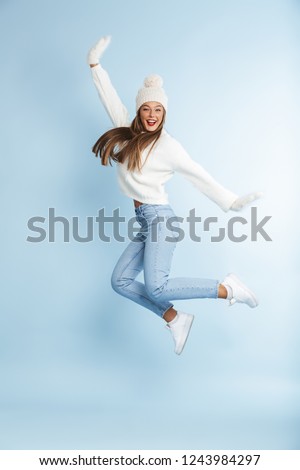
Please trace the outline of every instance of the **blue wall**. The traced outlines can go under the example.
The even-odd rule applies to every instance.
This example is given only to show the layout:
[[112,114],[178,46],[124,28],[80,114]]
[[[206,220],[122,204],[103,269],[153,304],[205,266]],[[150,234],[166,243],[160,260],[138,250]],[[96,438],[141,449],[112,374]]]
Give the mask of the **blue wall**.
[[[299,449],[299,316],[298,219],[296,213],[299,196],[297,174],[299,167],[296,132],[299,127],[299,109],[295,106],[299,95],[299,2],[290,0],[191,0],[180,2],[154,0],[149,4],[138,1],[10,1],[0,3],[1,110],[2,118],[1,232],[0,403],[0,441],[2,449],[215,449]],[[66,219],[78,216],[83,236],[86,218],[104,207],[109,216],[117,206],[125,217],[133,216],[132,201],[121,196],[116,186],[115,169],[101,167],[89,150],[97,137],[111,126],[96,94],[86,62],[87,49],[103,34],[112,34],[112,42],[102,61],[133,117],[135,93],[148,73],[161,73],[170,102],[166,129],[183,144],[190,154],[227,187],[240,194],[262,189],[266,197],[257,203],[259,219],[271,214],[272,218],[265,227],[273,241],[268,243],[260,236],[257,241],[211,243],[207,235],[200,244],[186,239],[176,247],[172,275],[222,278],[229,270],[238,273],[257,293],[262,303],[253,311],[241,304],[228,309],[224,301],[177,301],[176,306],[197,316],[186,349],[180,358],[174,354],[171,338],[158,317],[112,292],[109,274],[126,243],[94,241],[89,243],[63,242],[62,230],[57,230],[55,242],[28,243],[27,220],[35,215],[47,218],[49,206]],[[224,214],[178,174],[168,185],[171,204],[178,215],[186,217],[192,207],[201,217],[217,216],[223,227],[233,214]],[[241,214],[250,222],[250,207]]]

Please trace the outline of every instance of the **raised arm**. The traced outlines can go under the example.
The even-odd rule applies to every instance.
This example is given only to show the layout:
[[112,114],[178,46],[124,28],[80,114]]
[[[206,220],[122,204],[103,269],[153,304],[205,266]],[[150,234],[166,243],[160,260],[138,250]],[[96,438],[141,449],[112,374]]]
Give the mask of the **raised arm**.
[[101,38],[94,47],[90,49],[87,59],[91,69],[93,80],[102,103],[104,106],[112,122],[115,127],[130,126],[130,120],[128,112],[118,95],[110,80],[108,73],[105,71],[99,63],[99,59],[109,44],[110,42],[110,37],[106,36]]
[[199,164],[193,160],[177,141],[177,151],[173,153],[172,159],[175,155],[174,162],[174,170],[179,172],[193,184],[199,190],[226,212],[229,210],[233,210],[238,211],[243,209],[248,204],[262,196],[262,192],[255,192],[246,196],[240,197],[220,184]]

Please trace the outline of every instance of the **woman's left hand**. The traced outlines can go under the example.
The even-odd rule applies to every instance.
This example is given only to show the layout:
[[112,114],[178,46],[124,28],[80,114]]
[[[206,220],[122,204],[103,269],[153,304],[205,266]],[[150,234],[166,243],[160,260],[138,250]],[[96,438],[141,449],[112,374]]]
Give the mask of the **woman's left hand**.
[[256,200],[262,197],[264,193],[260,192],[254,192],[247,195],[240,197],[239,198],[235,200],[230,208],[230,210],[236,211],[240,211],[241,210],[246,206],[255,200]]

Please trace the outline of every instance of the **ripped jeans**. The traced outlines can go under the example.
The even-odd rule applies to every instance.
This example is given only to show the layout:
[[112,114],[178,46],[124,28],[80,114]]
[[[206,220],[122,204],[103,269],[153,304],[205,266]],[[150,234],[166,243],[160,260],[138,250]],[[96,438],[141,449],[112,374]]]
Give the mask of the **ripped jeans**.
[[[123,252],[113,271],[111,279],[112,288],[121,295],[152,311],[162,318],[164,313],[173,306],[172,300],[204,298],[217,298],[219,282],[218,280],[184,277],[169,278],[172,259],[178,235],[176,217],[170,205],[161,205],[143,204],[135,209],[136,219],[140,226],[139,231]],[[144,273],[144,283],[135,280],[142,269]]]

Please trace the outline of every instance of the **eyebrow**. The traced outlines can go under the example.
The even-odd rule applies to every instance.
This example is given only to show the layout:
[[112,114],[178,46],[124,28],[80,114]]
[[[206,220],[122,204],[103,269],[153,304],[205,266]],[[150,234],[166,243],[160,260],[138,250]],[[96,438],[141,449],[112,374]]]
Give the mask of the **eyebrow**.
[[[153,108],[163,108],[163,106],[159,104],[159,105],[154,106]],[[151,108],[150,106],[146,105],[142,105],[142,107]]]

